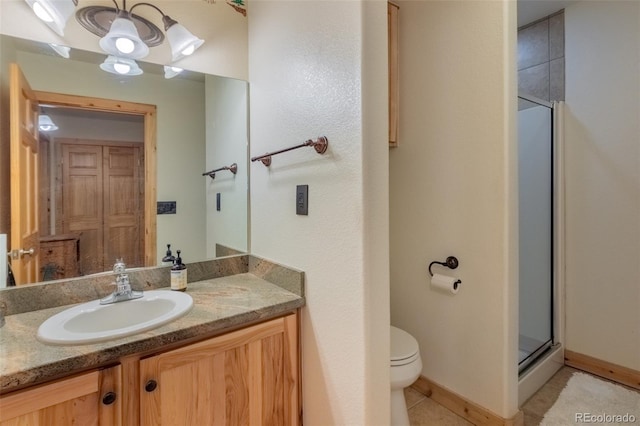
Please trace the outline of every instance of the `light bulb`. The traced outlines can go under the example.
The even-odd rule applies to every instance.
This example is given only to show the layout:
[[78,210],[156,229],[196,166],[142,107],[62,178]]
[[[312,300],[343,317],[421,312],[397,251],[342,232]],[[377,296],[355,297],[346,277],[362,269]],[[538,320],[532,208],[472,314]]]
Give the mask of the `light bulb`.
[[116,72],[117,72],[120,74],[127,74],[131,70],[131,66],[127,64],[119,63],[115,63],[113,66]]
[[127,54],[132,53],[135,47],[135,46],[133,41],[127,38],[121,37],[116,40],[115,44],[117,49],[122,53]]
[[46,22],[53,22],[54,20],[52,16],[50,14],[40,3],[36,1],[33,5],[33,10],[36,15],[42,20]]
[[186,56],[191,55],[195,50],[195,48],[193,44],[192,44],[188,46],[188,47],[181,51],[182,54]]

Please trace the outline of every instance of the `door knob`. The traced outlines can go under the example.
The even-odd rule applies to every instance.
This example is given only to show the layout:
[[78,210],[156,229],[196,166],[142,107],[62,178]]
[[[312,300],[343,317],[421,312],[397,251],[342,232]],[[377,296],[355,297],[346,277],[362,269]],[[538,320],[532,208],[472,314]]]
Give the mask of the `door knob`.
[[16,250],[12,250],[9,252],[9,256],[13,259],[18,259],[28,254],[28,255],[32,255],[36,252],[34,248],[31,248],[27,250],[21,249]]

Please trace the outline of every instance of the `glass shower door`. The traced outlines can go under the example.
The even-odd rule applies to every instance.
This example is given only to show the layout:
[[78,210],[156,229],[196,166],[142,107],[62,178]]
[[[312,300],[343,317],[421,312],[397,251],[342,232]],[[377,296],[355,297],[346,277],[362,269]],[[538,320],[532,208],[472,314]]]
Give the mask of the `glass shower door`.
[[519,371],[523,371],[529,365],[553,343],[553,213],[553,117],[551,105],[543,101],[535,102],[531,99],[519,98],[518,125],[519,173]]

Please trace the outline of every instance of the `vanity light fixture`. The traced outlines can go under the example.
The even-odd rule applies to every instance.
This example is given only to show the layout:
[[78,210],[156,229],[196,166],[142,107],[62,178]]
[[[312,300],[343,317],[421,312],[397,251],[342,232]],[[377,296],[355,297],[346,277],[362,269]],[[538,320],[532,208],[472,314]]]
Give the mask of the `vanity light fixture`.
[[133,59],[120,57],[109,55],[105,61],[101,65],[100,63],[100,68],[105,71],[115,74],[120,75],[135,76],[140,75],[144,72]]
[[166,79],[169,79],[174,77],[180,74],[183,70],[183,69],[178,67],[165,65],[164,68],[164,75]]
[[38,118],[38,126],[39,130],[43,132],[47,132],[54,131],[58,129],[58,127],[52,120],[49,116],[43,113],[41,113]]
[[141,59],[148,55],[149,48],[140,37],[134,23],[130,18],[130,13],[125,11],[119,10],[116,18],[111,25],[108,33],[100,39],[99,44],[102,49],[110,55],[127,57],[133,59]]
[[[161,14],[165,33],[171,48],[172,63],[190,55],[202,45],[205,41],[195,36],[182,25],[167,15],[159,8],[153,4],[144,2],[136,3],[127,10],[126,0],[122,0],[122,8],[116,0],[111,0],[116,7],[94,5],[83,7],[76,11],[76,18],[80,25],[90,32],[100,37],[100,47],[110,55],[133,59],[141,59],[149,54],[149,48],[160,45],[164,40],[165,36],[161,29],[147,19],[133,13],[134,9],[140,6],[147,6],[153,8]],[[73,12],[79,0],[25,0],[39,17],[43,20],[55,31],[62,36],[67,19]]]
[[64,36],[64,30],[67,21],[74,11],[76,4],[76,0],[25,0],[35,14],[60,36]]

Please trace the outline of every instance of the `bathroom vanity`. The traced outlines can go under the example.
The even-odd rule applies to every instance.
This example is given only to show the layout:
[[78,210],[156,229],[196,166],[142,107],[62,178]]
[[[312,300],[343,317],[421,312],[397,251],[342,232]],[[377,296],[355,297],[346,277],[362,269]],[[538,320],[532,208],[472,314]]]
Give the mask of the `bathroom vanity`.
[[[158,328],[127,337],[88,345],[56,346],[41,343],[36,338],[36,329],[48,317],[64,310],[65,306],[7,315],[5,327],[0,328],[0,425],[29,424],[102,424],[106,425],[215,424],[259,424],[298,425],[300,416],[298,310],[305,303],[301,285],[303,274],[252,258],[254,270],[190,283],[187,291],[195,301],[192,310],[184,316]],[[277,283],[288,278],[299,283]]]

